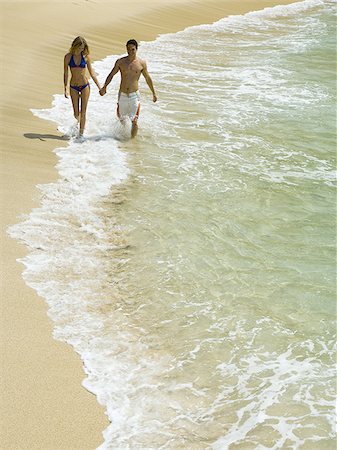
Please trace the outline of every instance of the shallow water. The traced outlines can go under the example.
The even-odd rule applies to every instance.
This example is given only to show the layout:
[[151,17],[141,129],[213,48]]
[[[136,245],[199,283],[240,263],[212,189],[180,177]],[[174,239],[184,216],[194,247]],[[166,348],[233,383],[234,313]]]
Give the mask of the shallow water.
[[[68,341],[83,358],[87,375],[84,385],[106,406],[111,425],[105,431],[103,449],[317,449],[331,449],[335,440],[335,211],[335,57],[334,2],[308,1],[227,18],[213,24],[194,27],[142,44],[138,52],[148,63],[160,100],[154,106],[145,83],[141,83],[142,101],[139,136],[133,141],[127,140],[129,129],[124,129],[113,119],[118,81],[114,80],[107,96],[101,98],[92,89],[86,139],[81,143],[72,138],[66,148],[58,149],[60,178],[57,183],[42,186],[42,205],[23,222],[11,228],[10,233],[26,242],[33,249],[25,260],[25,280],[47,300],[55,326],[55,337]],[[71,109],[64,97],[56,95],[52,109],[33,111],[40,117],[57,122],[61,130],[70,133]],[[116,58],[116,54],[94,65],[103,80]]]

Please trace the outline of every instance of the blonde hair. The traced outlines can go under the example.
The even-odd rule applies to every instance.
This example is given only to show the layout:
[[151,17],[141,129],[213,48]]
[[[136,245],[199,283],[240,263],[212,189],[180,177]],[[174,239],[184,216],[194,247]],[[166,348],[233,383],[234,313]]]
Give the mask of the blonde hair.
[[77,36],[73,41],[70,50],[69,48],[69,52],[72,54],[83,44],[84,44],[84,48],[82,52],[84,56],[88,55],[89,53],[89,49],[88,45],[86,41],[83,37],[79,36]]

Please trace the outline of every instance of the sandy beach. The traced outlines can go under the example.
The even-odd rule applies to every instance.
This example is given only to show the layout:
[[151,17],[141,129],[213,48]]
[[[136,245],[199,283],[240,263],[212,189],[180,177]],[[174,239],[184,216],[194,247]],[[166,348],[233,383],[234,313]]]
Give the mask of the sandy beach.
[[66,144],[52,122],[48,123],[33,116],[29,108],[49,108],[54,93],[63,93],[63,58],[75,36],[83,35],[90,45],[92,61],[101,59],[110,54],[124,53],[126,39],[133,38],[142,41],[153,40],[159,34],[178,31],[188,26],[212,22],[231,14],[240,14],[270,6],[292,3],[284,0],[189,0],[147,0],[142,2],[114,0],[109,2],[76,0],[72,2],[52,1],[1,1],[2,73],[1,102],[1,193],[2,209],[1,232],[2,265],[1,340],[1,448],[8,450],[39,449],[94,449],[102,443],[102,432],[108,423],[103,407],[99,405],[95,397],[81,386],[84,375],[81,361],[71,347],[53,339],[52,334],[53,325],[47,314],[47,305],[33,290],[26,286],[22,278],[23,266],[16,260],[27,253],[27,249],[7,235],[7,227],[18,222],[21,215],[26,214],[39,204],[39,192],[35,185],[51,182],[57,178],[56,157],[52,150]]

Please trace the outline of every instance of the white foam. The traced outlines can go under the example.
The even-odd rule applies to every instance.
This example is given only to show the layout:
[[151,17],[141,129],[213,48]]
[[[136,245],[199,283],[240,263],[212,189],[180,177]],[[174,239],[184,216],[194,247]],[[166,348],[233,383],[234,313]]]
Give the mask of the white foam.
[[[285,352],[280,354],[270,354],[266,353],[259,356],[255,354],[250,355],[242,361],[245,368],[244,372],[239,373],[237,387],[241,392],[243,398],[252,400],[246,406],[237,408],[237,422],[230,427],[226,434],[211,445],[214,450],[224,450],[229,448],[231,444],[243,442],[247,435],[261,424],[267,424],[280,433],[276,444],[267,448],[278,449],[284,448],[286,441],[291,440],[294,448],[298,448],[306,442],[296,436],[296,430],[304,425],[299,425],[299,416],[284,417],[270,414],[269,409],[282,404],[282,397],[296,385],[302,386],[302,390],[288,400],[293,400],[299,405],[306,405],[303,409],[303,418],[311,413],[313,417],[318,417],[320,414],[315,403],[309,393],[314,387],[314,379],[318,373],[322,373],[322,369],[319,363],[313,358],[301,359],[293,355],[294,349],[290,345]],[[222,364],[217,367],[224,378],[231,376],[239,370],[232,365]],[[250,388],[249,385],[253,379],[260,379],[264,387],[260,395],[254,396],[255,389]],[[327,368],[325,374],[327,381],[333,377],[334,368]],[[334,403],[332,400],[328,402],[320,401],[320,405],[324,404],[333,409]],[[265,448],[256,442],[255,448]],[[312,346],[312,341],[307,341],[308,347]],[[272,374],[267,377],[261,373],[268,373]],[[323,379],[318,382],[319,376],[316,382],[323,383]],[[329,420],[329,414],[325,418]],[[333,439],[333,431],[331,435]]]

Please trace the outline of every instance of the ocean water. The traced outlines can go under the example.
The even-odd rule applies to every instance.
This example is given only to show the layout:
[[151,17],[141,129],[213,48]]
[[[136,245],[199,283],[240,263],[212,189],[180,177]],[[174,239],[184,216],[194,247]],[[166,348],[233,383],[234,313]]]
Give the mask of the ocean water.
[[[41,187],[41,206],[8,230],[12,236],[25,242],[31,251],[23,260],[25,281],[49,304],[49,314],[55,323],[54,336],[71,344],[83,359],[86,376],[83,384],[105,406],[110,422],[100,449],[211,449],[215,450],[296,449],[335,449],[336,347],[335,225],[336,203],[335,142],[335,2],[310,0],[223,19],[213,24],[192,27],[175,34],[162,35],[154,41],[141,44],[138,55],[146,59],[160,100],[154,105],[144,79],[141,83],[142,104],[139,137],[129,140],[130,124],[123,126],[114,118],[119,78],[114,79],[103,99],[92,85],[85,139],[80,143],[75,137],[70,102],[56,94],[51,108],[32,111],[36,116],[56,122],[59,129],[70,136],[67,147],[57,148],[59,181]],[[112,55],[94,64],[100,79],[104,80],[118,55]]]

